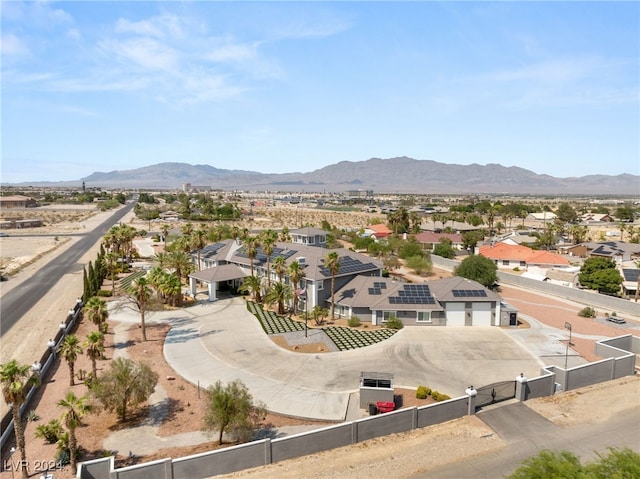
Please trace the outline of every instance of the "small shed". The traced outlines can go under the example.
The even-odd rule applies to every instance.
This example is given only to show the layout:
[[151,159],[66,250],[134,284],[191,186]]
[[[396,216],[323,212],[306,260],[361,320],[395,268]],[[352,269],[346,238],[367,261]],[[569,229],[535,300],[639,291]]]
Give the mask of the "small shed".
[[360,409],[367,409],[371,404],[375,404],[379,402],[394,402],[393,374],[389,373],[375,372],[366,372],[362,371],[360,377]]

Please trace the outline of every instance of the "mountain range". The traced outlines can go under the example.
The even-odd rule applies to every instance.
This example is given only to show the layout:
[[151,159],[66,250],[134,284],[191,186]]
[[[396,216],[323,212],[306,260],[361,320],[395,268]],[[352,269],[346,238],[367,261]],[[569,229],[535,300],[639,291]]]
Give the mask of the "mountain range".
[[157,188],[180,188],[186,183],[196,186],[208,186],[214,189],[233,190],[299,191],[312,192],[342,192],[350,190],[369,189],[377,193],[415,193],[454,194],[467,193],[550,194],[621,195],[640,195],[640,176],[628,174],[615,175],[592,175],[563,178],[537,174],[521,167],[506,167],[498,164],[470,165],[446,164],[428,160],[418,160],[406,157],[385,159],[375,158],[364,161],[344,161],[306,173],[267,174],[253,171],[220,169],[209,165],[193,165],[185,163],[162,163],[134,169],[97,172],[79,180],[88,187]]

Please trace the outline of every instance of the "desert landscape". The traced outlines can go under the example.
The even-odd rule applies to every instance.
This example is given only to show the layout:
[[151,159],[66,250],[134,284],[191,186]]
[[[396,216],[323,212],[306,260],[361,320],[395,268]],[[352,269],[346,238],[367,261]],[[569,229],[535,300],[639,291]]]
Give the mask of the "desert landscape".
[[[138,326],[110,321],[107,343],[106,359],[121,353],[135,360],[144,359],[160,376],[154,399],[171,398],[170,407],[159,415],[152,403],[141,409],[125,424],[119,424],[114,414],[106,413],[88,415],[78,433],[79,443],[85,453],[83,460],[115,454],[118,466],[168,457],[177,457],[218,448],[213,436],[202,431],[205,392],[175,374],[163,357],[162,344],[169,327],[165,324],[150,324],[147,330],[148,341],[142,343]],[[505,443],[474,415],[447,423],[398,435],[380,438],[344,448],[221,477],[312,477],[359,478],[366,474],[401,478],[472,455],[485,453],[505,447]],[[69,212],[68,216],[55,213],[61,220],[36,229],[38,234],[55,235],[28,238],[18,234],[0,238],[3,261],[10,261],[14,272],[9,281],[2,283],[2,293],[27,281],[31,271],[50,259],[62,248],[71,247],[74,237],[63,234],[85,230],[98,223],[107,214],[83,210],[81,214]],[[633,377],[528,402],[528,406],[560,424],[571,424],[580,421],[605,421],[612,412],[638,407],[638,379]],[[18,325],[8,332],[3,339],[2,362],[14,357],[29,365],[33,360],[33,350],[41,347],[81,291],[81,277],[66,278]],[[65,363],[58,363],[43,379],[43,384],[30,408],[34,412],[26,426],[27,452],[31,465],[46,464],[55,456],[56,446],[35,437],[35,427],[61,415],[56,403],[69,388],[69,372]],[[328,424],[268,414],[260,424],[264,431],[280,430],[293,432]],[[324,219],[337,226],[365,224],[374,215],[360,214],[353,218],[344,213],[304,211],[305,223],[318,224]],[[256,216],[247,226],[280,227],[301,212],[294,208],[291,219],[279,209],[272,218],[267,214]],[[427,404],[427,400],[417,400],[413,390],[395,390],[403,396],[404,407]],[[319,345],[296,346],[277,339],[278,345],[304,354],[309,349],[317,353]],[[119,442],[117,447],[107,447],[110,436],[121,438],[123,429],[132,442]],[[141,438],[153,445],[149,451],[139,448],[129,448],[128,444],[141,442]],[[75,333],[82,337],[95,326],[84,321]],[[81,355],[75,371],[91,369],[89,360]],[[55,471],[55,478],[72,477],[68,466]],[[148,225],[129,216],[125,221],[140,230]],[[80,396],[87,390],[80,379],[72,389]],[[424,455],[424,441],[438,445]],[[114,348],[116,341],[129,344],[125,350]],[[7,451],[3,451],[3,461],[11,461]],[[4,471],[0,477],[9,479],[11,473]],[[106,366],[106,361],[99,361],[99,370]],[[450,274],[436,270],[438,276]]]

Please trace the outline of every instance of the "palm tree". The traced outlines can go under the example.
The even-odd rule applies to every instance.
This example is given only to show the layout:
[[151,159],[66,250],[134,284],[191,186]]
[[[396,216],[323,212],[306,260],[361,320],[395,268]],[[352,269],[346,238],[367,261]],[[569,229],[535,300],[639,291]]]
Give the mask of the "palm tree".
[[153,259],[156,264],[161,268],[163,268],[167,266],[169,262],[169,253],[165,251],[163,252],[157,252],[152,259]]
[[182,234],[187,237],[189,237],[192,233],[194,231],[194,227],[192,223],[188,222],[190,223],[186,223],[182,228]]
[[264,253],[266,257],[267,279],[267,289],[270,289],[271,285],[270,265],[271,257],[273,253],[275,248],[275,243],[277,238],[277,234],[274,230],[267,229],[262,232],[261,237],[262,248]]
[[176,275],[181,282],[183,277],[187,277],[192,271],[194,266],[188,254],[183,251],[172,251],[169,255],[169,262],[168,266],[174,269]]
[[257,255],[258,249],[260,245],[258,239],[255,237],[247,236],[245,240],[245,250],[248,257],[250,261],[250,268],[251,276],[254,276],[254,261]]
[[57,352],[67,361],[70,374],[69,386],[74,386],[75,384],[74,380],[75,372],[75,363],[80,355],[83,353],[79,338],[75,334],[71,334],[65,337]]
[[109,316],[107,306],[105,301],[98,297],[94,296],[88,300],[84,307],[84,313],[87,318],[97,326],[99,331],[106,333],[106,329],[108,328],[106,321]]
[[290,242],[291,240],[290,232],[288,227],[284,226],[280,232],[278,237],[280,242]]
[[10,407],[12,414],[14,432],[18,449],[21,457],[20,466],[23,478],[28,478],[28,463],[26,455],[24,429],[20,410],[26,399],[28,393],[31,388],[39,384],[39,377],[31,372],[31,366],[19,364],[14,358],[8,362],[0,365],[0,380],[4,401]]
[[277,313],[281,315],[285,314],[285,304],[289,302],[293,297],[293,291],[290,285],[280,282],[275,282],[267,292],[265,296],[265,302],[268,304],[277,304]]
[[207,244],[207,235],[205,231],[200,229],[192,233],[191,238],[191,244],[193,248],[197,250],[197,266],[198,272],[201,268],[201,251]]
[[282,256],[277,256],[273,262],[273,268],[278,278],[279,282],[282,282],[287,269],[286,263],[286,259]]
[[338,253],[335,251],[331,251],[324,259],[324,264],[327,269],[331,275],[331,315],[332,319],[335,319],[335,305],[334,301],[335,289],[335,277],[338,273],[341,266]]
[[164,223],[160,228],[160,230],[162,235],[163,241],[165,248],[166,248],[167,239],[170,228],[168,224]]
[[64,408],[64,412],[62,413],[61,420],[67,428],[69,433],[69,442],[70,464],[73,476],[77,474],[77,463],[76,459],[77,453],[77,441],[75,431],[78,426],[81,425],[81,418],[92,410],[92,406],[88,402],[87,396],[77,397],[73,391],[68,391],[65,397],[57,402],[58,406]]
[[143,341],[147,340],[146,334],[145,315],[147,309],[153,293],[151,289],[148,285],[147,279],[145,277],[141,277],[133,281],[127,292],[140,315],[142,336]]
[[107,268],[112,281],[112,295],[115,295],[115,271],[117,263],[118,258],[116,253],[112,252],[107,252],[104,257],[104,261]]
[[[293,261],[289,266],[288,270],[288,274],[291,282],[295,291],[299,291],[300,283],[305,276],[305,273],[302,267],[298,261]],[[294,303],[294,311],[297,311],[298,295],[299,294],[295,294],[293,299]]]
[[91,331],[87,336],[86,341],[82,344],[86,349],[86,353],[91,361],[92,365],[92,373],[94,378],[97,377],[97,370],[96,361],[104,357],[104,334],[99,331]]
[[261,294],[262,283],[260,279],[256,276],[252,275],[252,276],[245,277],[242,283],[239,288],[240,292],[248,294],[252,294],[256,303],[261,303],[262,299]]

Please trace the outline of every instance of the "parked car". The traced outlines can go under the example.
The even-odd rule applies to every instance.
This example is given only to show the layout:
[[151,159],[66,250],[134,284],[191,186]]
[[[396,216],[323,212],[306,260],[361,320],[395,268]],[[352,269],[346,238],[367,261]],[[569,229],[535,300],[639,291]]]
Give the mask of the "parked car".
[[605,319],[608,321],[617,324],[625,324],[626,322],[627,321],[622,318],[621,318],[614,316],[610,316]]

